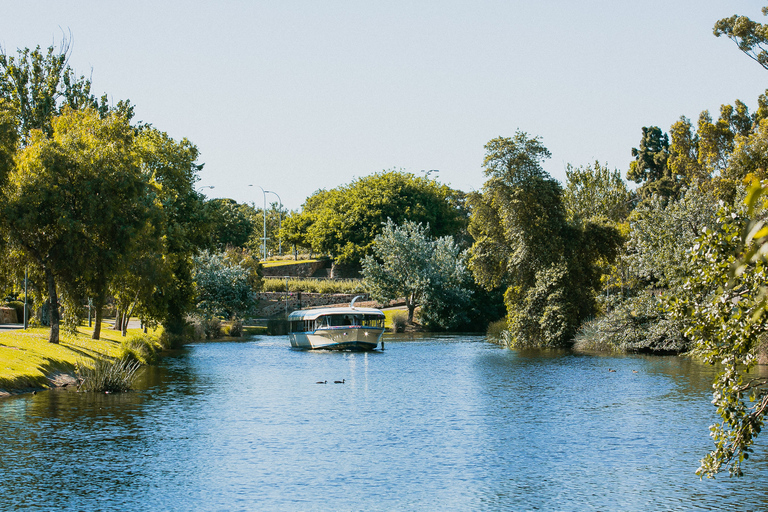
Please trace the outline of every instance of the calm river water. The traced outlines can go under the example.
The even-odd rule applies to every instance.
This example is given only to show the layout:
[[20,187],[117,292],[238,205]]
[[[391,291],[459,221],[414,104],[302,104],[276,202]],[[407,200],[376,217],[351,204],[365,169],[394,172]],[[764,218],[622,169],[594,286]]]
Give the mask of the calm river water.
[[258,337],[242,342],[203,343],[190,346],[145,372],[136,392],[115,395],[52,391],[0,400],[0,510],[458,510],[561,510],[565,511],[768,510],[768,432],[763,434],[745,478],[700,481],[694,472],[710,445],[708,426],[715,418],[710,395],[711,369],[683,358],[522,353],[499,348],[480,337],[431,336],[413,340],[387,338],[385,352],[365,353],[302,352],[289,349],[287,337]]

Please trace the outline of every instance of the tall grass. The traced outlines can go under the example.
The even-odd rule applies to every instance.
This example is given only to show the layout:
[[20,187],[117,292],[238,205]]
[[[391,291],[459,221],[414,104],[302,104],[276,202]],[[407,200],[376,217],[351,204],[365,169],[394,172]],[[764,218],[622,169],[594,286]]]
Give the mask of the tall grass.
[[163,347],[156,337],[142,334],[133,335],[121,342],[121,352],[119,358],[137,361],[141,364],[155,364]]
[[408,318],[408,314],[404,312],[398,311],[392,315],[390,327],[393,332],[404,332],[407,322]]
[[314,279],[310,278],[302,279],[287,279],[287,285],[288,287],[286,291],[286,280],[283,278],[275,278],[265,277],[263,281],[264,286],[263,291],[268,292],[298,292],[336,294],[345,294],[366,293],[362,280],[356,279]]
[[130,390],[132,384],[135,379],[137,371],[141,365],[139,361],[123,358],[117,360],[97,359],[90,364],[81,361],[77,363],[75,371],[78,381],[78,390],[84,391],[107,392],[122,392]]

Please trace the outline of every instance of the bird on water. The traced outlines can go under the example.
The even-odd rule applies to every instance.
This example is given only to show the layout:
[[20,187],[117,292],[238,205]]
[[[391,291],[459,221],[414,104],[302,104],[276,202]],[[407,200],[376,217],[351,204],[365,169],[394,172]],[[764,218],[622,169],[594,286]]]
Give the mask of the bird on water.
[[345,379],[340,380],[342,381],[340,381],[337,380],[333,382],[336,384],[343,384],[345,383]]
[[325,381],[317,381],[316,384],[327,384],[327,380]]

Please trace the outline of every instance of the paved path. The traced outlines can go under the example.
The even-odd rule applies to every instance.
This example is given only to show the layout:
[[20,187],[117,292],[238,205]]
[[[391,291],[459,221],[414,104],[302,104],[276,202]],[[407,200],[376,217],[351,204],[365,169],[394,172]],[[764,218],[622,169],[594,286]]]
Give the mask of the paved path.
[[23,328],[23,324],[0,324],[0,331],[17,329],[21,329]]

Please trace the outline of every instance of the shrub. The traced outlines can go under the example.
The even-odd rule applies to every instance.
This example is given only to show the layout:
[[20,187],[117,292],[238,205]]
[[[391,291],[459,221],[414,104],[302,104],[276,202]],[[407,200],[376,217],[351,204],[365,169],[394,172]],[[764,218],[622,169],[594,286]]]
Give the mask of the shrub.
[[160,352],[162,348],[161,344],[150,336],[141,334],[143,335],[134,335],[121,342],[121,349],[120,358],[136,361],[142,364],[152,364],[156,363]]
[[233,320],[230,325],[228,335],[234,337],[243,337],[243,324],[241,320]]
[[507,324],[506,319],[502,319],[497,321],[490,323],[487,329],[487,336],[490,341],[496,343],[501,343],[503,333],[507,328]]
[[128,391],[136,377],[137,371],[141,365],[138,361],[121,358],[113,361],[108,359],[97,359],[90,364],[79,361],[75,369],[78,382],[78,390],[84,391],[107,392],[121,392]]
[[407,313],[402,312],[398,312],[393,315],[391,321],[391,328],[393,332],[403,332],[407,323],[408,318]]
[[204,334],[206,339],[215,339],[220,337],[222,333],[222,328],[221,319],[215,318],[206,318],[202,319],[202,325]]

